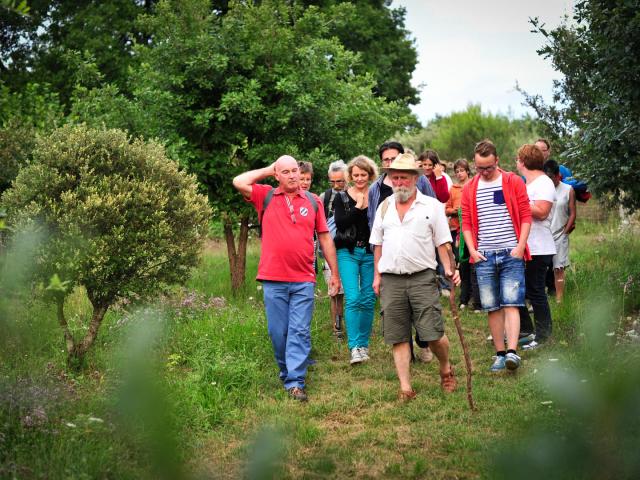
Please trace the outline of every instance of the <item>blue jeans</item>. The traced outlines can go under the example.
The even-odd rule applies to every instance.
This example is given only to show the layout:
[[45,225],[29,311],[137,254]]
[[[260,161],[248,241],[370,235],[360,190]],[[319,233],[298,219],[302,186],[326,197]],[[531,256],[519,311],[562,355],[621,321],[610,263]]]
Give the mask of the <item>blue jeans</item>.
[[372,287],[374,270],[373,261],[373,254],[367,252],[365,248],[356,247],[351,254],[347,248],[341,248],[337,250],[337,256],[341,280],[343,286],[345,299],[345,321],[348,339],[349,350],[356,347],[368,347],[373,320],[376,297]]
[[475,263],[476,272],[481,302],[484,311],[495,311],[508,306],[522,307],[525,302],[525,264],[524,260],[512,257],[508,248],[500,250],[479,252],[488,260]]
[[304,388],[307,369],[311,348],[310,326],[314,307],[314,294],[315,284],[311,282],[285,282],[263,281],[264,300],[268,326],[268,331],[274,351],[274,355],[280,371],[279,375],[284,384],[285,389],[296,387]]

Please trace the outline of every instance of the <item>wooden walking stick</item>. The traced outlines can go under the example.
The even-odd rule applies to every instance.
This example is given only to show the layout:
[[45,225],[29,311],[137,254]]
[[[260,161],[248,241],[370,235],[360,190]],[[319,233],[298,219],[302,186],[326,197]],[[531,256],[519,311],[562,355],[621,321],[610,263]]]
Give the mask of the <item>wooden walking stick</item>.
[[[459,338],[461,343],[465,362],[466,372],[466,383],[467,399],[471,410],[475,412],[476,408],[472,391],[472,366],[467,344],[464,335],[456,302],[455,286],[453,278],[449,278],[450,290],[449,302],[451,311]],[[455,269],[456,264],[454,255],[450,244],[447,249],[449,255],[450,265]]]

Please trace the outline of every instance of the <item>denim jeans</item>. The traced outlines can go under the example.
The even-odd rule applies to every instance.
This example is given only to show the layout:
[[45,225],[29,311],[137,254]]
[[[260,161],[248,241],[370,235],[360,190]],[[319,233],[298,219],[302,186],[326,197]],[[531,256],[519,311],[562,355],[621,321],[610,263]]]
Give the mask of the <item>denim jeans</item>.
[[[534,312],[536,341],[544,341],[552,333],[552,322],[550,309],[547,296],[545,290],[545,278],[548,268],[552,266],[553,255],[534,255],[531,260],[526,262],[525,272],[526,286],[526,296],[531,303]],[[534,329],[530,316],[526,308],[520,308],[521,332],[532,333]]]
[[349,349],[360,347],[368,347],[372,327],[376,297],[372,287],[374,270],[373,261],[373,254],[367,252],[365,248],[356,247],[351,254],[347,248],[341,248],[337,250],[337,256],[341,280],[344,290],[344,300],[345,322],[347,333]]
[[311,347],[310,326],[313,312],[315,283],[311,282],[285,282],[263,281],[264,300],[268,326],[268,331],[274,351],[274,355],[280,371],[280,378],[283,382],[285,389],[296,387],[304,388],[307,369]]
[[525,302],[525,289],[524,260],[512,257],[508,248],[500,250],[479,252],[488,260],[475,263],[476,272],[482,308],[486,311],[495,311],[508,306],[523,306]]

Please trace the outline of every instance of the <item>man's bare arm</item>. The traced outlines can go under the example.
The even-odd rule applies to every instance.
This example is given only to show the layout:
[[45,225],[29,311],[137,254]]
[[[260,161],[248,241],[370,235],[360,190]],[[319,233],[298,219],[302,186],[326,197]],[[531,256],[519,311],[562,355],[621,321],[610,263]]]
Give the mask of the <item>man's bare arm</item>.
[[233,179],[233,185],[245,198],[250,199],[253,185],[266,178],[275,174],[275,163],[266,167],[242,173]]
[[461,281],[460,280],[459,273],[455,267],[455,258],[452,250],[451,243],[447,242],[437,247],[438,255],[443,266],[444,272],[447,278],[453,279],[455,286],[460,285]]
[[340,289],[340,279],[334,242],[329,232],[322,233],[318,233],[318,240],[324,256],[329,266],[331,273],[330,286],[329,284],[330,290],[334,295],[338,293]]

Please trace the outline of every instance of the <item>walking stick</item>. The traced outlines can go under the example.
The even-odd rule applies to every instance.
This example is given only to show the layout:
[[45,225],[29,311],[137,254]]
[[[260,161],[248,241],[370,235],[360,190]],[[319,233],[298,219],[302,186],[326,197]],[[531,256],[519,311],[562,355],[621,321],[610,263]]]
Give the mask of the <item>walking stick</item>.
[[[452,278],[450,278],[450,291],[449,302],[451,311],[459,338],[461,343],[465,362],[466,372],[466,383],[467,399],[469,404],[470,410],[475,411],[476,407],[474,402],[472,390],[472,366],[467,344],[464,336],[457,306],[456,301],[455,289],[456,287]],[[455,268],[456,263],[453,252],[449,244],[447,250],[449,255],[450,265]]]

